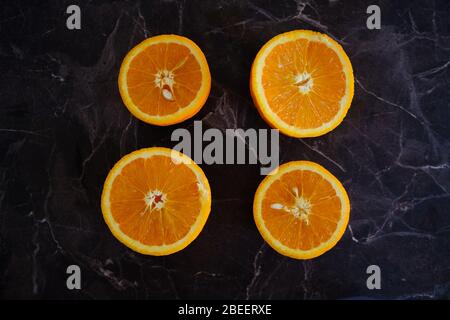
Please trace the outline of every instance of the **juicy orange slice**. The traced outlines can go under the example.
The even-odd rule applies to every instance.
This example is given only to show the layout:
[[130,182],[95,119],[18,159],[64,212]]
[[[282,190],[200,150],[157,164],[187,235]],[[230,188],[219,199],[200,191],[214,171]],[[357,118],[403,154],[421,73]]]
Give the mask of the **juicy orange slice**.
[[316,257],[331,249],[343,235],[349,220],[350,204],[347,194],[343,186],[331,173],[321,166],[315,163],[306,161],[294,161],[282,165],[264,179],[256,191],[253,208],[255,221],[258,229],[265,240],[278,252],[289,257],[300,259],[308,259]]
[[126,106],[133,115],[145,122],[157,125],[169,125],[181,122],[195,115],[202,107],[206,101],[210,91],[211,79],[209,68],[205,56],[199,47],[189,39],[181,36],[173,35],[160,35],[145,40],[132,49],[126,56],[120,68],[118,83],[121,96]]
[[307,30],[296,30],[276,36],[267,42],[258,53],[254,61],[251,72],[250,87],[254,102],[262,117],[273,127],[277,128],[284,134],[295,137],[313,137],[322,135],[332,130],[342,122],[350,106],[354,92],[354,80],[351,62],[341,46],[327,35]]
[[156,147],[138,150],[125,156],[115,164],[109,173],[104,185],[101,201],[103,216],[112,233],[117,239],[130,248],[141,253],[151,255],[167,255],[183,249],[197,237],[202,229],[209,215],[211,204],[211,194],[208,181],[201,168],[187,156],[174,150]]

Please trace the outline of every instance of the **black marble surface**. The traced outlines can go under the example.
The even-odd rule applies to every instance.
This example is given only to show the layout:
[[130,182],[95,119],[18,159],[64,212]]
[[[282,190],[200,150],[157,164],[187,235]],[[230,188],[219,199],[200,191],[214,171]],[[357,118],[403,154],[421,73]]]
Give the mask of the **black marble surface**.
[[[424,299],[450,298],[450,92],[450,6],[448,1],[194,1],[2,1],[0,16],[0,298],[108,299],[112,298],[347,299],[355,298]],[[205,52],[213,77],[211,94],[204,108],[194,119],[203,121],[204,128],[267,128],[252,105],[248,85],[250,65],[258,50],[268,39],[279,33],[302,28],[325,32],[340,42],[350,56],[355,72],[355,96],[349,114],[338,128],[321,138],[297,139],[280,136],[280,162],[301,159],[316,161],[330,170],[343,182],[350,196],[352,207],[349,226],[343,238],[332,251],[314,260],[298,261],[279,255],[264,243],[253,222],[252,203],[254,193],[261,179],[258,165],[202,165],[211,185],[213,197],[212,212],[201,235],[185,250],[167,257],[151,257],[137,254],[120,244],[111,234],[103,221],[99,204],[102,185],[108,171],[121,156],[142,147],[176,145],[170,139],[171,132],[178,127],[192,128],[193,119],[176,126],[162,128],[148,125],[131,116],[121,101],[117,87],[119,65],[129,49],[147,37],[165,33],[176,33],[193,39]],[[82,9],[82,30],[71,31],[66,28],[66,7],[77,3]],[[82,269],[82,290],[66,289],[66,267],[73,263]],[[366,8],[370,3],[381,6],[382,30],[368,30]],[[368,290],[366,269],[371,263],[381,267],[382,290]]]

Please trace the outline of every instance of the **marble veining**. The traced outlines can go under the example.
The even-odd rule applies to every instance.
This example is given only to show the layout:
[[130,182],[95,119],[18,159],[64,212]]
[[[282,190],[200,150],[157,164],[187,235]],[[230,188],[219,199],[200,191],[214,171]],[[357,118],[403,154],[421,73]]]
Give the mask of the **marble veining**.
[[[450,297],[450,92],[450,4],[446,1],[278,1],[272,0],[230,1],[51,1],[41,2],[11,1],[0,10],[0,253],[0,298],[111,299],[195,298],[234,299],[437,299]],[[329,134],[313,139],[295,139],[280,135],[280,162],[303,159],[319,162],[335,174],[346,186],[352,205],[350,222],[344,237],[332,251],[314,260],[298,261],[278,255],[263,241],[254,224],[252,216],[253,195],[262,178],[257,165],[202,165],[211,185],[213,197],[212,212],[203,232],[186,250],[168,257],[149,257],[134,253],[115,240],[103,221],[99,205],[102,185],[108,171],[121,156],[139,148],[151,146],[173,146],[170,136],[175,127],[193,129],[193,120],[203,120],[204,128],[268,128],[254,109],[249,93],[248,81],[251,64],[258,50],[269,39],[278,33],[301,28],[325,32],[342,44],[351,59],[355,74],[355,96],[350,111],[341,125]],[[190,37],[203,49],[208,60],[213,80],[211,94],[204,108],[195,118],[178,125],[164,128],[147,125],[132,117],[121,101],[117,87],[117,77],[121,61],[130,48],[147,37],[164,33],[174,33]],[[65,9],[71,4],[79,4],[82,14],[82,30],[67,30]],[[82,269],[82,290],[66,289],[66,267],[73,263]],[[382,290],[367,290],[366,267],[377,264],[382,271]],[[368,30],[366,9],[372,3],[381,7],[382,30]]]

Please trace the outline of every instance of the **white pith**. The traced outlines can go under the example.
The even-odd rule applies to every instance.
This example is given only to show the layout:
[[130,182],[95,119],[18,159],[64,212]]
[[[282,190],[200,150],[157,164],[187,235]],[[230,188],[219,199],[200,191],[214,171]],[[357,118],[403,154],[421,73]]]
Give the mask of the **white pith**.
[[174,100],[173,87],[175,83],[174,77],[174,73],[173,72],[169,70],[163,69],[164,70],[159,70],[155,75],[154,84],[155,82],[155,87],[159,88],[160,92],[164,99],[169,100],[167,101],[172,101]]
[[312,207],[311,203],[309,199],[305,198],[298,194],[298,188],[293,186],[292,191],[295,197],[294,205],[286,205],[278,203],[273,203],[271,206],[272,209],[279,210],[283,210],[290,213],[296,218],[302,220],[307,226],[309,223],[309,216],[311,212],[311,207]]
[[150,191],[145,195],[144,200],[146,204],[147,208],[146,212],[155,210],[159,211],[164,208],[164,204],[166,203],[167,199],[167,195],[159,190],[155,189]]
[[309,73],[308,72],[304,72],[295,76],[295,83],[298,87],[299,91],[303,94],[306,94],[312,90],[313,86],[313,79]]

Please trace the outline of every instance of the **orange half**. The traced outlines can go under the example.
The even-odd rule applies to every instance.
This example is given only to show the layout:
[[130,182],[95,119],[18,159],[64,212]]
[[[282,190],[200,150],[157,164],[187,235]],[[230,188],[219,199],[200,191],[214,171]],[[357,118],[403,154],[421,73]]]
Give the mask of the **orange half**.
[[151,124],[164,126],[179,123],[195,115],[202,107],[206,101],[210,91],[211,79],[209,68],[205,56],[199,47],[188,38],[176,35],[160,35],[145,40],[132,49],[126,56],[121,65],[118,82],[120,93],[124,103],[131,113],[141,120]]
[[284,134],[295,137],[313,137],[322,135],[332,130],[342,122],[350,106],[354,92],[354,82],[352,65],[343,48],[335,41],[324,34],[307,30],[296,30],[278,35],[267,42],[257,54],[251,69],[250,87],[253,100],[261,116],[273,127],[278,129]]
[[177,151],[165,148],[154,147],[138,150],[127,155],[117,162],[108,174],[104,186],[101,199],[101,206],[104,218],[113,235],[121,242],[135,251],[150,255],[167,255],[183,249],[198,236],[208,218],[211,206],[211,193],[208,181],[200,167],[187,156]]
[[331,173],[321,166],[315,163],[307,161],[294,161],[282,165],[264,179],[259,186],[255,195],[253,208],[255,223],[262,236],[270,246],[283,255],[298,259],[309,259],[319,256],[334,247],[346,230],[349,218],[350,204],[348,196],[343,186]]

